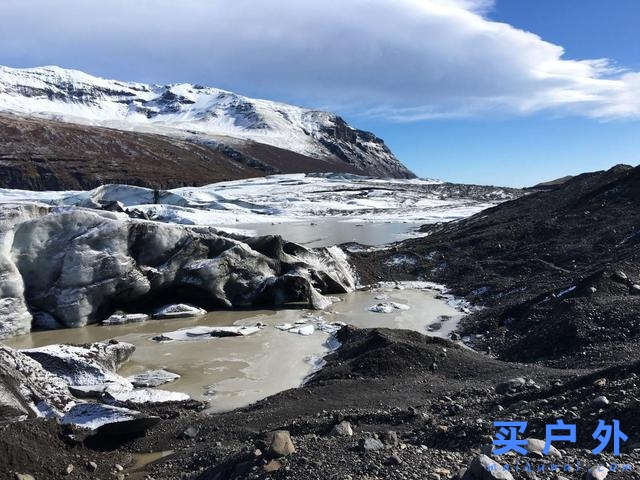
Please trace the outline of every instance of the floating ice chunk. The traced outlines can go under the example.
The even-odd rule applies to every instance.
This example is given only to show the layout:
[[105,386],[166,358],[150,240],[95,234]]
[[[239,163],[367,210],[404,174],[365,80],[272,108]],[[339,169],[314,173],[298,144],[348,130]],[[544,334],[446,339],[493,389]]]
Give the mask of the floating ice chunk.
[[187,304],[172,304],[161,308],[153,313],[153,318],[156,319],[183,318],[201,316],[207,314],[206,310]]
[[311,335],[315,332],[315,328],[314,325],[309,324],[305,324],[305,325],[298,326],[288,330],[288,332],[293,333],[294,333],[305,336]]
[[280,324],[275,326],[275,328],[276,328],[283,331],[287,331],[292,329],[293,327],[294,329],[294,325],[290,323],[286,323],[284,324]]
[[216,327],[199,326],[199,327],[188,328],[164,333],[153,338],[154,340],[162,342],[165,341],[191,341],[214,337],[247,336],[258,332],[262,328],[259,326],[238,326]]
[[377,304],[373,305],[368,308],[369,311],[377,313],[390,313],[396,310],[409,310],[410,308],[408,305],[394,302],[382,302]]
[[157,370],[151,370],[134,375],[127,378],[133,385],[135,387],[156,387],[176,380],[180,378],[180,375],[161,369]]
[[101,322],[101,324],[106,326],[111,325],[119,325],[133,323],[139,323],[147,321],[150,318],[149,315],[140,313],[136,314],[132,314],[116,313]]
[[125,404],[129,403],[134,404],[157,404],[179,402],[184,402],[190,400],[190,395],[180,392],[175,392],[156,389],[144,389],[137,389],[127,392],[107,392],[110,400],[117,403]]

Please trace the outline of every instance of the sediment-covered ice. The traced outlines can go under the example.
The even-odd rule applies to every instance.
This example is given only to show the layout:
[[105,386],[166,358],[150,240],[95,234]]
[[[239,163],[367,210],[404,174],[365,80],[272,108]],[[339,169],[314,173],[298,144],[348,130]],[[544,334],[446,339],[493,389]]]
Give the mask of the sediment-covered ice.
[[[5,222],[0,262],[5,267],[0,274],[0,337],[30,331],[32,311],[42,312],[62,326],[77,327],[106,320],[118,309],[141,312],[136,307],[164,300],[177,302],[188,299],[212,308],[270,306],[297,303],[321,310],[332,303],[323,294],[345,293],[354,289],[354,280],[343,252],[337,248],[308,249],[275,236],[255,237],[224,235],[209,227],[188,227],[128,218],[125,214],[73,207],[53,210],[38,206],[31,209],[17,208],[10,222]],[[169,316],[184,312],[165,312]]]

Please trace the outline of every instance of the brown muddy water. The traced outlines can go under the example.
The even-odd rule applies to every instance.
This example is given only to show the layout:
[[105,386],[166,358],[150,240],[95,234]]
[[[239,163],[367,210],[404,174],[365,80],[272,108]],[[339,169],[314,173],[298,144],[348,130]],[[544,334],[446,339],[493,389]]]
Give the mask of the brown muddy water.
[[226,226],[233,229],[237,229],[252,235],[280,235],[287,240],[313,248],[329,246],[352,242],[367,246],[377,246],[421,235],[416,231],[425,221],[386,222],[382,221],[358,221],[335,218],[324,218],[311,220],[277,223],[239,223]]
[[[197,318],[162,320],[150,320],[145,323],[116,326],[91,325],[84,328],[37,332],[7,340],[7,344],[16,348],[28,348],[60,343],[87,343],[112,339],[135,344],[136,350],[132,358],[118,373],[125,376],[148,370],[162,368],[182,376],[177,381],[163,385],[161,389],[186,392],[196,399],[209,401],[211,412],[225,411],[244,406],[281,391],[301,385],[308,376],[321,365],[322,359],[335,345],[330,335],[316,328],[313,334],[306,336],[277,329],[276,325],[304,321],[312,324],[320,319],[329,323],[339,321],[359,327],[383,327],[409,329],[435,336],[446,337],[456,326],[462,314],[443,300],[435,298],[438,293],[432,290],[398,289],[379,289],[342,295],[341,300],[323,312],[304,310],[218,311]],[[257,333],[243,337],[208,338],[185,341],[157,342],[151,338],[162,333],[197,326],[256,325],[258,322],[266,325]],[[368,307],[381,302],[395,302],[408,305],[410,310],[395,310],[390,313],[376,313],[369,311]]]

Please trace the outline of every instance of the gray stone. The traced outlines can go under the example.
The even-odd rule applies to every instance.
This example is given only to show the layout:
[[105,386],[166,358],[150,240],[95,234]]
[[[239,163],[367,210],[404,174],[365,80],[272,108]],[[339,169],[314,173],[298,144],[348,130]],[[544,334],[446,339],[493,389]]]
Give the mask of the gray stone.
[[514,378],[507,381],[501,383],[497,385],[495,389],[496,393],[501,394],[516,392],[524,388],[526,384],[526,380],[521,377],[517,377],[519,378]]
[[35,479],[32,475],[23,473],[15,473],[14,475],[14,479],[17,480],[35,480]]
[[352,426],[351,426],[350,422],[346,421],[342,421],[334,426],[332,430],[332,434],[338,436],[352,436],[353,434]]
[[485,455],[480,455],[471,462],[461,480],[513,480],[513,475],[508,471],[503,469],[503,467],[492,459]]
[[[526,448],[530,455],[536,457],[540,458],[544,457],[543,451],[546,443],[544,440],[532,438],[528,438]],[[547,456],[554,458],[563,458],[561,453],[555,446],[551,445],[548,452]]]
[[384,444],[394,447],[398,445],[399,443],[398,437],[396,432],[391,430],[387,430],[382,436],[382,440]]
[[601,466],[595,466],[590,469],[585,475],[585,480],[604,480],[608,475],[609,471],[607,467],[599,465]]
[[611,403],[610,402],[606,396],[602,395],[595,398],[592,402],[593,407],[598,408],[603,408],[609,405]]
[[364,452],[366,452],[382,450],[384,447],[383,443],[379,440],[372,437],[366,437],[368,438],[361,439],[359,443],[360,449]]
[[295,452],[295,447],[288,431],[284,430],[277,430],[268,433],[266,437],[266,441],[268,452],[273,456],[280,457],[287,456]]

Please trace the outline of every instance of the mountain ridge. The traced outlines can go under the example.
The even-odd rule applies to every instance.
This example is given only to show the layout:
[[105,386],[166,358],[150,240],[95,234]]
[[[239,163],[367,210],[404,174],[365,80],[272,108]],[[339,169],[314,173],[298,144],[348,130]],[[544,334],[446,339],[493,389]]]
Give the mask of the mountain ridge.
[[[400,178],[415,178],[414,174],[399,162],[382,140],[372,133],[354,128],[336,114],[266,100],[254,99],[216,88],[183,83],[164,85],[156,85],[103,79],[79,71],[50,66],[27,69],[18,69],[0,66],[0,112],[11,113],[49,120],[63,121],[92,127],[97,126],[123,130],[177,137],[198,143],[213,141],[222,142],[229,138],[268,145],[335,164],[337,170],[374,176]],[[295,164],[280,171],[295,172]]]

